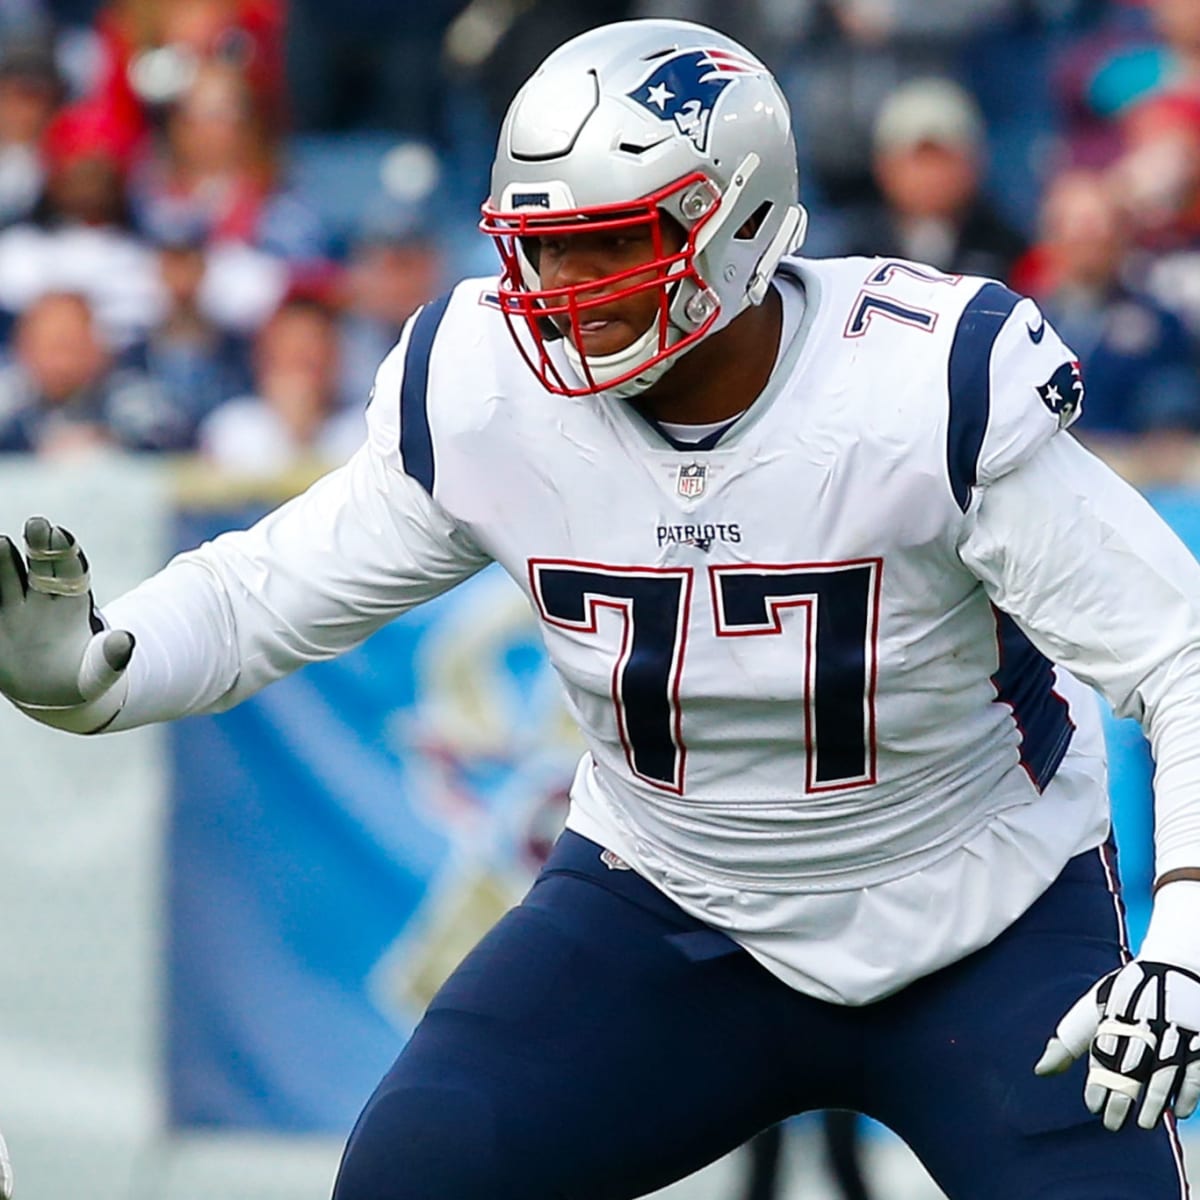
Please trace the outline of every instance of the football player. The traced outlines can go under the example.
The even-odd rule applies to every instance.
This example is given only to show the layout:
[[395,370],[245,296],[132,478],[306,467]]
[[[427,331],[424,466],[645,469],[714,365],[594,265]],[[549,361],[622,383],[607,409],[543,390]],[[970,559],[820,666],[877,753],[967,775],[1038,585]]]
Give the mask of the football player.
[[[995,283],[898,260],[799,258],[805,226],[787,105],[770,72],[743,47],[699,25],[648,19],[594,29],[555,51],[516,96],[501,130],[482,226],[501,252],[500,278],[466,281],[416,314],[377,373],[366,444],[352,461],[259,523],[186,554],[99,614],[76,540],[42,517],[0,548],[0,689],[35,719],[86,734],[228,708],[289,671],[352,647],[390,619],[497,561],[527,594],[588,746],[574,781],[567,827],[536,884],[456,970],[364,1110],[342,1160],[336,1200],[616,1200],[665,1186],[795,1111],[830,1106],[867,1112],[905,1137],[951,1200],[1166,1200],[1187,1190],[1173,1124],[1200,1096],[1200,567],[1143,501],[1070,437],[1084,389],[1073,355],[1031,302]],[[1088,685],[1143,723],[1156,753],[1157,889],[1150,929],[1136,957],[1124,944],[1096,704]]]

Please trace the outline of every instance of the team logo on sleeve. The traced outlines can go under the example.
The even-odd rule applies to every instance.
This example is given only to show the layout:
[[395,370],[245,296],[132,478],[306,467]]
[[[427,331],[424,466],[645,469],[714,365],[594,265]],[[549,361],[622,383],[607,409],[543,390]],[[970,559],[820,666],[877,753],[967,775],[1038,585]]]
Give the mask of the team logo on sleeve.
[[676,485],[676,490],[681,497],[691,499],[699,497],[705,491],[708,469],[706,465],[694,462],[690,464],[681,465],[678,470]]
[[649,76],[630,93],[629,97],[660,119],[673,122],[680,133],[688,137],[702,154],[707,151],[712,113],[721,94],[739,75],[758,73],[761,68],[751,60],[726,50],[684,52],[673,56],[660,63]]
[[1054,373],[1048,382],[1036,389],[1039,396],[1051,413],[1055,415],[1061,428],[1069,424],[1081,407],[1084,396],[1084,386],[1079,361],[1071,361],[1060,366]]

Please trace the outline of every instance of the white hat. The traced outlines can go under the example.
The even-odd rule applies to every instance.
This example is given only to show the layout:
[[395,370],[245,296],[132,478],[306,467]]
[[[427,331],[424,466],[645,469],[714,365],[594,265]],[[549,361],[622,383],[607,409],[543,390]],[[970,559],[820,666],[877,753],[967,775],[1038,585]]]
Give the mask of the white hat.
[[984,125],[982,115],[973,97],[956,82],[943,77],[925,77],[912,80],[895,89],[884,102],[877,116],[874,129],[875,151],[886,153],[910,149],[923,143],[970,148],[978,147],[984,139]]

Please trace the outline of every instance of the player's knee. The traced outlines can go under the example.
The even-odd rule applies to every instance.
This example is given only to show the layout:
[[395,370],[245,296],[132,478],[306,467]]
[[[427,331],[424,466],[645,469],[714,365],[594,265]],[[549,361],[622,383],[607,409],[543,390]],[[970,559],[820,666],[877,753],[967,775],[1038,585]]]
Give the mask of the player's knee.
[[497,1133],[494,1109],[486,1097],[463,1088],[423,1086],[381,1090],[370,1100],[347,1145],[332,1200],[477,1200],[485,1196],[499,1200],[510,1195],[500,1177],[504,1174],[497,1160]]

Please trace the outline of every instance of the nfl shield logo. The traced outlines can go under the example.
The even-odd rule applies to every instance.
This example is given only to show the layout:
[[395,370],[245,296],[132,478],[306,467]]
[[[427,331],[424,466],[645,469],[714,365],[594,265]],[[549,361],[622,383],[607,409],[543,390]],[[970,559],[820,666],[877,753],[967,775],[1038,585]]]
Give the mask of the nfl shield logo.
[[677,478],[677,493],[684,498],[697,498],[704,492],[706,484],[707,466],[694,462],[679,467]]

